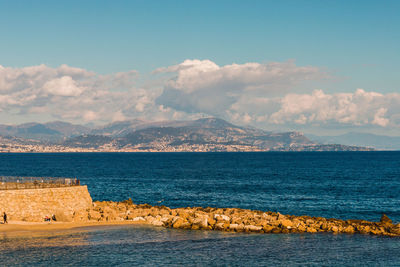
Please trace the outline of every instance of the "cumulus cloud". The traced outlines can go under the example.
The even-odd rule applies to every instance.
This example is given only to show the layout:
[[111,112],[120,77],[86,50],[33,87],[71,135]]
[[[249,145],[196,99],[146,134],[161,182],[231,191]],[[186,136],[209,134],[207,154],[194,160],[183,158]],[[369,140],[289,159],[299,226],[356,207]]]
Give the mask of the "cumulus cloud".
[[137,86],[138,73],[134,70],[106,75],[100,75],[90,71],[65,65],[53,68],[43,65],[20,68],[11,68],[0,66],[0,109],[4,112],[16,112],[22,116],[28,114],[50,114],[55,119],[62,119],[79,122],[86,121],[111,121],[115,119],[128,118],[141,115],[146,109],[147,105],[152,105],[154,96],[152,90],[143,90]]
[[270,115],[270,123],[281,124],[292,122],[297,124],[316,123],[325,124],[335,122],[335,123],[359,126],[364,125],[375,125],[384,127],[396,123],[391,121],[391,117],[400,114],[400,94],[395,93],[391,94],[382,94],[375,92],[367,92],[362,89],[358,89],[353,93],[348,93],[326,94],[321,90],[316,90],[311,94],[288,94],[279,100],[280,106],[279,110]]
[[61,78],[57,78],[49,81],[47,82],[43,85],[43,89],[51,94],[55,95],[64,96],[78,96],[83,92],[84,88],[82,87],[77,86],[76,82],[69,76],[62,76]]
[[11,68],[0,66],[0,118],[10,114],[23,117],[28,114],[38,118],[44,117],[74,122],[96,122],[100,123],[138,118],[150,120],[193,119],[205,116],[217,116],[239,124],[248,124],[268,129],[269,127],[302,126],[310,125],[319,127],[326,125],[364,127],[400,127],[400,93],[385,94],[358,89],[349,93],[327,93],[322,90],[299,91],[299,86],[305,88],[305,82],[330,79],[329,74],[315,66],[299,66],[293,61],[284,62],[232,64],[221,66],[209,60],[186,60],[179,64],[157,69],[148,80],[143,79],[136,70],[103,75],[83,69],[64,65],[54,68],[44,65],[33,66],[21,68]]
[[165,82],[163,93],[156,99],[157,103],[166,107],[188,113],[203,113],[222,117],[237,123],[251,124],[267,128],[271,125],[328,125],[326,124],[361,126],[366,125],[384,127],[399,125],[400,111],[400,95],[395,93],[391,94],[382,94],[375,92],[366,92],[362,88],[350,93],[325,94],[323,90],[315,90],[310,93],[300,93],[296,91],[298,87],[308,81],[318,81],[332,78],[328,73],[321,69],[313,66],[297,66],[294,61],[282,62],[274,62],[266,64],[256,63],[234,64],[220,66],[209,60],[186,60],[180,64],[158,69],[154,73],[167,73],[172,76]]
[[209,60],[186,60],[180,64],[164,68],[157,69],[154,73],[174,73],[175,75],[165,83],[163,94],[157,99],[157,103],[185,112],[203,112],[219,116],[223,113],[240,98],[244,95],[262,96],[285,93],[295,86],[305,81],[326,79],[330,76],[327,73],[316,67],[308,66],[297,66],[294,61],[282,62],[275,62],[266,64],[256,63],[235,64],[220,66]]

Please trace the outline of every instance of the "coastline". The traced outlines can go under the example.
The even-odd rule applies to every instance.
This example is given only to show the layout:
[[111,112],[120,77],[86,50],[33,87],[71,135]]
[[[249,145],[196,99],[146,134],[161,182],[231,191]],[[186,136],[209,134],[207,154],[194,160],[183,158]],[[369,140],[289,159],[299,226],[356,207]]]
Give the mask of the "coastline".
[[45,231],[48,232],[62,230],[67,230],[79,228],[84,227],[109,226],[118,225],[147,225],[141,222],[131,221],[99,221],[77,222],[34,222],[14,221],[10,221],[6,224],[0,223],[0,234],[5,233],[22,234],[26,234]]
[[39,221],[33,222],[10,220],[8,224],[0,224],[0,233],[15,233],[26,234],[47,231],[66,230],[82,227],[123,225],[147,225],[158,227],[193,230],[210,230],[230,232],[250,232],[263,234],[274,233],[288,234],[293,233],[312,233],[357,234],[374,235],[392,237],[400,237],[400,223],[395,224],[384,213],[379,222],[373,222],[362,220],[346,220],[318,217],[286,215],[268,211],[262,211],[233,208],[190,207],[173,209],[163,206],[152,206],[147,204],[135,205],[130,199],[120,202],[106,201],[93,203],[92,207],[83,213],[75,214],[70,217],[64,215],[62,222],[58,221],[44,222]]

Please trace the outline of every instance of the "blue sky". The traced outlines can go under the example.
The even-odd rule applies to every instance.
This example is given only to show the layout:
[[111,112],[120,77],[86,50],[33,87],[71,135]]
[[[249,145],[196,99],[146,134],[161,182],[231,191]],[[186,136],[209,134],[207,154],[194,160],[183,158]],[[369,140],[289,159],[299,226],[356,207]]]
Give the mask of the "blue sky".
[[[44,64],[50,68],[57,68],[63,64],[93,72],[100,75],[136,70],[142,78],[135,87],[148,88],[155,83],[162,87],[159,77],[152,77],[151,72],[158,68],[178,65],[187,60],[209,60],[219,66],[252,62],[263,64],[293,60],[298,67],[312,66],[330,74],[330,79],[313,79],[291,85],[284,93],[298,93],[311,94],[313,90],[322,89],[325,94],[355,92],[358,87],[368,92],[386,94],[399,92],[400,30],[400,1],[0,1],[0,63],[3,67],[16,69]],[[21,112],[21,107],[2,108],[11,114],[8,118],[20,122],[31,119],[45,120],[54,118],[45,113],[30,117]],[[397,126],[375,129],[376,124],[367,129],[363,123],[361,130],[387,131],[398,132]],[[297,126],[286,122],[276,128],[292,128]],[[344,128],[361,126],[345,122]],[[268,97],[268,94],[258,93],[257,97]],[[168,76],[175,80],[179,73]],[[393,113],[390,108],[383,106],[389,113]],[[330,126],[342,123],[335,120]],[[206,114],[219,115],[208,110]],[[203,114],[205,110],[196,110]],[[188,110],[177,110],[184,113]],[[266,129],[272,125],[266,124]],[[168,89],[164,84],[164,91]]]

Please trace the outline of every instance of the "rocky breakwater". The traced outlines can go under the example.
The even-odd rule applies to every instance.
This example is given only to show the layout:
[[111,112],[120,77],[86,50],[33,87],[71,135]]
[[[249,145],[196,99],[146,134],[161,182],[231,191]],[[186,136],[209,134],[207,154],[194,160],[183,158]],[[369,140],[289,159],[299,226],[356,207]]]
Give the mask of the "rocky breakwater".
[[380,222],[373,222],[362,220],[348,220],[330,219],[319,217],[284,215],[279,213],[240,209],[236,208],[210,208],[192,207],[172,209],[164,206],[138,205],[133,204],[131,200],[120,202],[94,202],[93,207],[89,210],[87,219],[90,221],[130,221],[140,223],[179,229],[208,230],[215,230],[235,232],[276,233],[316,233],[323,232],[352,234],[356,233],[365,234],[391,236],[400,236],[400,223],[394,224],[386,215],[382,215]]

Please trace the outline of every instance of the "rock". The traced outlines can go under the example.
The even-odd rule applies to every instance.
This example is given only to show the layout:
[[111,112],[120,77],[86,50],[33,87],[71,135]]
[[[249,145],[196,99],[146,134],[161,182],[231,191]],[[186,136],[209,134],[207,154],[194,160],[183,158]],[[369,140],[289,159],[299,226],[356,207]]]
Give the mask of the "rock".
[[230,221],[231,223],[236,224],[241,224],[244,220],[241,216],[235,215],[237,216],[232,216],[231,220]]
[[335,233],[339,232],[339,228],[336,226],[332,226],[330,229],[331,231]]
[[355,230],[353,226],[349,225],[348,226],[344,228],[343,232],[346,233],[351,234],[355,233]]
[[153,220],[151,224],[154,226],[163,226],[164,224],[162,221],[158,220],[154,220],[154,222]]
[[173,228],[179,228],[183,226],[184,222],[184,220],[180,217],[174,217],[177,218],[173,220],[172,225]]
[[215,230],[224,230],[224,223],[220,222],[221,223],[216,223],[214,227]]
[[213,217],[209,217],[208,219],[208,223],[210,226],[214,226],[216,222],[216,221]]
[[269,233],[272,232],[272,231],[275,227],[271,225],[265,224],[267,225],[263,225],[263,230],[265,233]]
[[178,216],[184,219],[188,219],[190,216],[190,215],[187,211],[183,210],[179,210],[177,213]]
[[[182,229],[212,229],[224,231],[232,231],[239,232],[243,231],[252,232],[278,233],[307,232],[312,233],[326,231],[324,232],[345,233],[359,233],[392,236],[400,236],[400,224],[394,225],[386,215],[382,215],[381,222],[374,223],[363,220],[348,220],[326,219],[321,217],[299,216],[283,215],[279,213],[256,211],[232,208],[200,208],[202,207],[170,209],[166,207],[162,207],[146,205],[136,205],[128,203],[117,203],[109,201],[95,202],[92,208],[83,212],[75,212],[72,217],[74,221],[83,221],[88,219],[93,221],[116,220],[129,220],[159,226],[170,227]],[[56,214],[57,220],[70,220],[62,217],[66,214]],[[28,214],[23,219],[29,221],[38,220],[34,217],[30,218]],[[41,222],[43,218],[39,218]]]
[[150,223],[156,219],[154,217],[149,215],[150,216],[145,216],[144,219],[148,222]]
[[220,221],[228,221],[228,222],[230,221],[230,217],[226,215],[222,214],[215,214],[214,217],[215,220]]
[[274,227],[271,232],[272,233],[281,233],[282,231],[282,229],[278,227]]
[[290,230],[285,228],[284,227],[281,231],[281,233],[286,233],[284,234],[290,233]]
[[390,228],[390,233],[392,233],[400,236],[400,223],[398,224],[397,224]]
[[100,221],[102,217],[102,214],[101,216],[100,212],[94,210],[90,210],[88,215],[88,219],[91,220]]
[[382,224],[387,225],[392,225],[392,221],[386,214],[382,214],[380,221]]
[[249,225],[245,225],[244,228],[245,231],[258,232],[262,231],[262,227],[261,226]]
[[139,222],[146,222],[145,218],[141,217],[136,217],[132,219],[132,221]]
[[330,223],[324,222],[323,222],[320,227],[320,229],[324,231],[328,231],[330,227],[329,224]]
[[208,221],[207,217],[197,217],[199,218],[195,218],[192,223],[192,226],[195,225],[199,226],[199,228],[207,228],[208,226]]
[[160,221],[164,223],[170,220],[170,216],[165,216],[161,217]]
[[314,224],[314,220],[310,219],[307,219],[306,221],[306,225],[308,225],[309,226]]
[[199,230],[200,228],[200,226],[196,224],[192,224],[191,227],[192,230]]
[[360,232],[364,234],[367,234],[371,232],[371,230],[370,226],[366,225],[360,227]]
[[281,213],[278,212],[277,220],[278,218],[278,220],[282,220],[286,219],[286,216],[281,214]]
[[306,232],[311,233],[316,233],[317,231],[315,228],[311,227],[307,227],[306,230]]
[[374,228],[370,230],[370,233],[375,235],[379,235],[383,234],[384,230],[383,232],[378,226],[378,228]]
[[103,214],[104,212],[104,217],[105,217],[107,221],[111,221],[116,219],[117,217],[117,215],[116,210],[110,207],[106,206],[105,208],[104,206]]
[[272,219],[272,216],[266,213],[263,213],[262,216],[263,219],[269,221]]
[[239,226],[239,224],[230,224],[229,227],[229,229],[233,230],[237,230],[237,229]]
[[280,224],[282,224],[280,225],[286,228],[290,228],[288,227],[292,228],[293,226],[293,225],[292,221],[287,219],[283,219]]
[[306,232],[307,230],[306,226],[304,224],[300,224],[297,226],[297,230],[300,232]]

